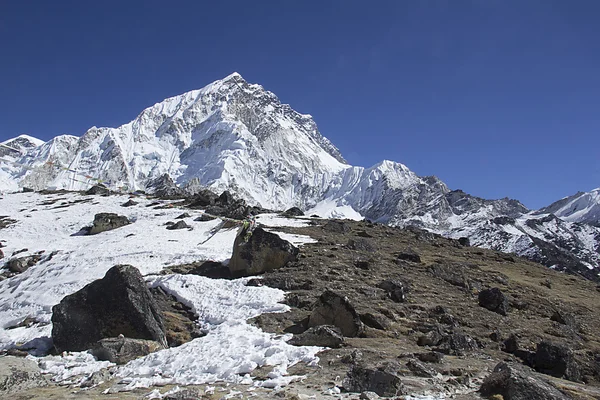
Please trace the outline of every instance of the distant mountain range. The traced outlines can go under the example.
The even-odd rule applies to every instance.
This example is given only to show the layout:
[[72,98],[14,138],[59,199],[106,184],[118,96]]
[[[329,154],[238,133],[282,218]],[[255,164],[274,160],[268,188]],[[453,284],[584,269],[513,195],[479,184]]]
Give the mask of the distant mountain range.
[[80,137],[63,135],[46,142],[24,135],[2,143],[16,150],[0,147],[0,191],[16,191],[23,187],[38,189],[52,188],[74,190],[87,189],[93,182],[85,176],[103,180],[112,188],[151,190],[150,184],[166,174],[189,193],[203,186],[218,191],[228,190],[252,204],[276,210],[297,206],[309,213],[331,218],[363,218],[395,226],[416,226],[454,238],[467,237],[473,245],[514,253],[554,268],[584,275],[589,279],[600,280],[600,188],[568,197],[539,210],[530,210],[515,199],[484,200],[458,190],[452,191],[435,176],[419,177],[403,164],[385,160],[369,168],[350,166],[335,146],[321,134],[311,116],[298,113],[260,85],[247,83],[239,74],[235,73],[200,89],[167,99],[144,110],[131,122],[116,128],[91,128]]

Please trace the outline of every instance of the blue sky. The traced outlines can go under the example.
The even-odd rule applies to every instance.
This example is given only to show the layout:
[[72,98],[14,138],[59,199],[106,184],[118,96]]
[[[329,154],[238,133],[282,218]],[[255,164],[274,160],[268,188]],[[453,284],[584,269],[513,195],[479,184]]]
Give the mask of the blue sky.
[[420,175],[437,175],[452,188],[487,198],[514,197],[533,209],[579,191],[600,187],[600,3],[596,0],[558,1],[551,0],[391,1],[240,1],[212,2],[190,1],[0,1],[0,141],[25,132],[45,140],[62,133],[81,135],[91,126],[117,126],[133,119],[142,109],[165,98],[204,86],[237,70],[249,82],[262,84],[299,112],[312,114],[320,129],[353,165],[371,166],[384,158],[401,162]]

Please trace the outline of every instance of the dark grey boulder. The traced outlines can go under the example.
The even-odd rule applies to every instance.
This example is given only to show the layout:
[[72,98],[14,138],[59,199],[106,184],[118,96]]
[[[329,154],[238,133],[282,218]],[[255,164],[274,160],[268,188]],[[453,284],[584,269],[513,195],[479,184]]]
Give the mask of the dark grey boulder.
[[66,351],[83,351],[91,348],[100,340],[104,338],[117,337],[121,334],[126,337],[131,338],[155,340],[161,344],[166,345],[163,323],[154,299],[148,289],[142,276],[137,268],[129,265],[118,265],[108,270],[104,277],[89,284],[77,292],[62,299],[60,303],[53,307],[52,321],[53,325],[52,334],[55,348],[59,352]]
[[416,263],[421,263],[421,258],[419,254],[415,251],[412,249],[407,249],[395,255],[399,261],[400,260],[408,261]]
[[354,364],[348,373],[343,383],[344,390],[351,392],[362,392],[369,391],[374,392],[380,396],[397,396],[405,393],[404,386],[398,373],[399,367],[396,363],[390,363],[375,367],[371,367],[359,364]]
[[303,211],[300,208],[296,207],[292,207],[282,213],[283,216],[290,217],[304,216],[305,215]]
[[175,223],[170,224],[165,228],[168,230],[190,229],[192,228],[183,220],[180,220]]
[[243,229],[235,239],[233,253],[228,266],[233,277],[257,275],[269,271],[281,268],[291,261],[296,260],[299,250],[289,242],[282,239],[277,235],[266,231],[259,226],[252,233],[247,242],[245,240],[246,233]]
[[572,350],[563,345],[556,344],[546,341],[542,341],[537,345],[534,362],[536,371],[549,375],[574,381],[581,381],[581,373],[578,365],[574,358],[574,354]]
[[309,317],[308,326],[313,327],[321,325],[332,325],[338,327],[344,336],[349,337],[356,337],[362,332],[362,323],[355,309],[346,297],[340,295],[330,290],[326,290],[319,298],[315,304],[312,312]]
[[8,395],[24,390],[48,385],[48,382],[41,372],[36,362],[25,358],[10,356],[0,357],[0,397],[9,399]]
[[324,325],[312,327],[300,334],[294,336],[288,343],[297,346],[317,346],[334,348],[338,348],[343,345],[345,340],[339,328],[334,326]]
[[161,176],[149,182],[146,188],[146,191],[160,198],[165,199],[176,199],[183,198],[187,195],[184,190],[178,187],[169,175],[165,173]]
[[110,195],[110,191],[106,186],[102,185],[94,185],[84,193],[87,195],[97,195],[106,196]]
[[129,207],[137,205],[138,203],[130,199],[126,202],[120,205],[123,207]]
[[508,299],[502,292],[499,288],[493,288],[480,291],[478,297],[479,305],[489,310],[497,313],[501,315],[506,316],[509,309],[509,303]]
[[487,397],[495,395],[501,395],[504,400],[569,400],[570,398],[548,383],[525,371],[524,369],[503,362],[496,365],[492,373],[486,377],[480,388],[481,394]]
[[147,355],[156,351],[164,349],[164,346],[157,342],[152,340],[136,339],[120,337],[114,338],[106,338],[97,342],[91,350],[92,355],[101,361],[109,361],[118,364],[124,364],[134,359]]
[[127,217],[123,216],[113,213],[100,213],[95,215],[92,227],[88,229],[88,234],[92,235],[111,230],[119,228],[127,225],[131,223]]

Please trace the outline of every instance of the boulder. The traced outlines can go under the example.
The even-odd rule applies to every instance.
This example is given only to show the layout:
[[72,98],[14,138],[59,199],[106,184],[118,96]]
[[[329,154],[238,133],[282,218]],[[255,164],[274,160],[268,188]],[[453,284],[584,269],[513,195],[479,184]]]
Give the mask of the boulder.
[[102,339],[95,344],[91,351],[92,355],[101,361],[109,361],[118,364],[124,364],[134,359],[147,355],[156,351],[164,349],[164,346],[155,341],[140,339],[132,339],[121,336],[114,338],[108,338]]
[[439,345],[438,350],[447,354],[462,356],[467,352],[477,350],[480,348],[479,344],[477,340],[470,336],[459,332],[455,332],[450,335],[445,336],[441,344]]
[[452,285],[460,287],[469,290],[471,289],[471,284],[465,273],[465,269],[463,266],[454,264],[437,264],[430,267],[430,270],[433,275],[443,280]]
[[406,365],[413,373],[416,376],[428,378],[433,378],[438,376],[438,372],[420,362],[420,361],[414,359],[410,359]]
[[459,244],[463,246],[468,247],[470,246],[470,239],[467,237],[460,237],[458,240]]
[[497,313],[501,315],[506,316],[509,309],[509,303],[508,298],[504,295],[500,289],[495,288],[480,290],[478,297],[479,305],[489,310]]
[[296,207],[292,207],[285,211],[282,215],[288,217],[292,217],[303,216],[305,215],[303,211],[300,208]]
[[157,310],[157,306],[141,274],[135,267],[128,265],[118,265],[108,270],[104,277],[89,284],[77,292],[62,299],[60,303],[53,307],[52,321],[53,325],[52,334],[54,345],[58,352],[66,351],[82,351],[92,348],[95,343],[104,338],[117,337],[121,335],[130,338],[155,340],[166,347],[166,342],[162,319]]
[[534,376],[523,369],[512,366],[503,362],[496,365],[492,373],[486,377],[480,388],[481,394],[487,397],[495,395],[501,395],[504,400],[569,400],[570,398],[548,383]]
[[393,363],[389,363],[376,367],[370,367],[359,364],[354,364],[348,373],[343,383],[344,389],[350,392],[362,392],[369,391],[374,392],[380,396],[397,396],[405,393],[404,387],[398,374],[399,366]]
[[106,186],[102,185],[94,185],[84,193],[87,195],[97,195],[106,196],[110,195],[110,191]]
[[5,266],[7,269],[14,273],[20,273],[24,272],[29,268],[37,263],[41,258],[41,254],[36,254],[30,256],[18,258],[14,258],[8,261]]
[[416,263],[421,263],[421,258],[419,254],[413,250],[412,249],[408,249],[401,252],[396,255],[397,259],[400,260],[408,261]]
[[126,202],[120,205],[123,207],[128,207],[137,205],[138,203],[130,199]]
[[43,376],[36,362],[29,359],[11,356],[0,357],[0,397],[9,398],[8,395],[24,390],[48,385],[47,381]]
[[386,291],[392,301],[400,303],[405,302],[407,297],[408,287],[405,283],[399,280],[393,280],[389,279],[391,280],[386,280],[381,282],[376,286]]
[[127,217],[112,213],[100,213],[95,215],[92,227],[89,229],[88,234],[92,235],[111,230],[119,228],[127,225],[131,223]]
[[189,228],[191,228],[184,220],[180,220],[176,222],[178,223],[173,223],[169,224],[166,228],[168,230],[191,229]]
[[303,333],[294,336],[288,343],[297,346],[318,346],[323,347],[338,348],[343,345],[345,340],[339,328],[334,326],[326,325],[322,325],[309,328],[308,330]]
[[246,243],[245,238],[246,235],[245,230],[241,230],[234,242],[234,246],[233,253],[228,266],[233,277],[256,275],[268,271],[281,268],[291,261],[296,260],[299,250],[289,242],[282,239],[277,235],[266,231],[260,227],[256,227]]
[[556,344],[546,341],[542,341],[537,346],[534,360],[535,368],[538,372],[561,378],[565,378],[572,381],[581,381],[581,376],[580,370],[574,358],[573,351],[566,346]]
[[340,295],[330,290],[326,290],[319,298],[315,304],[312,312],[309,317],[308,326],[313,327],[321,325],[332,325],[338,327],[344,336],[349,337],[357,337],[362,330],[362,323],[355,309],[346,297]]
[[189,218],[191,217],[189,213],[185,212],[181,214],[174,219],[180,219]]

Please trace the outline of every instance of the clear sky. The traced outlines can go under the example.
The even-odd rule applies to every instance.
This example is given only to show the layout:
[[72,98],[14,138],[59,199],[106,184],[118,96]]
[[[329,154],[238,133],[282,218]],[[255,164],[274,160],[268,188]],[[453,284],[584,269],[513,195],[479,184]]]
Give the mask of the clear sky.
[[312,114],[320,129],[353,165],[370,166],[385,158],[403,163],[420,175],[437,175],[452,188],[487,198],[512,197],[535,209],[580,190],[585,191],[600,187],[600,0],[483,0],[301,1],[297,0],[159,1],[110,0],[96,1],[0,0],[0,141],[25,132],[45,140],[64,132],[80,136],[91,126],[116,126],[133,120],[142,109],[165,98],[202,87],[237,70],[249,82],[261,84],[299,112]]

